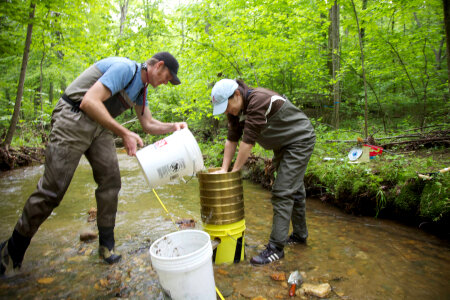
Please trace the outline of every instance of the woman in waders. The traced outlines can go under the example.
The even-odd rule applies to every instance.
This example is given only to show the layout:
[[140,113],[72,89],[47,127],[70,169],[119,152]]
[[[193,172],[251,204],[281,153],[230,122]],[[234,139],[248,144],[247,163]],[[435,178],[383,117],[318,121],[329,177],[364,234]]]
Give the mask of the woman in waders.
[[[308,236],[305,215],[305,190],[303,180],[306,169],[315,144],[315,133],[310,121],[304,113],[289,101],[273,91],[263,88],[250,88],[241,80],[222,79],[213,86],[211,95],[214,115],[226,113],[228,118],[228,133],[224,153],[223,164],[219,172],[223,173],[228,171],[237,148],[238,141],[242,138],[237,157],[233,166],[232,171],[240,170],[250,155],[252,148],[256,142],[266,149],[273,150],[274,154],[273,161],[277,174],[272,190],[273,219],[272,230],[266,249],[249,261],[253,264],[258,265],[271,263],[284,257],[284,245],[289,244],[305,244]],[[293,230],[292,234],[288,236],[290,223],[292,221]]]

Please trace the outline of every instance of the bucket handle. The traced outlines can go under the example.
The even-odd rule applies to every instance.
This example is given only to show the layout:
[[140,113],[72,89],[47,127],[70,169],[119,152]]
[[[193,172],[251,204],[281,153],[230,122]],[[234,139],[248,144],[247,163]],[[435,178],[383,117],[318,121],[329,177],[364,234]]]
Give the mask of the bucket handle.
[[194,178],[195,174],[195,169],[196,171],[195,164],[195,160],[193,160],[193,168],[191,176],[188,180],[185,180],[181,175],[180,177],[181,181],[184,181],[182,182],[186,184],[193,179],[191,178]]
[[228,231],[225,233],[232,239],[236,242],[238,241],[233,237],[233,235],[232,237]]

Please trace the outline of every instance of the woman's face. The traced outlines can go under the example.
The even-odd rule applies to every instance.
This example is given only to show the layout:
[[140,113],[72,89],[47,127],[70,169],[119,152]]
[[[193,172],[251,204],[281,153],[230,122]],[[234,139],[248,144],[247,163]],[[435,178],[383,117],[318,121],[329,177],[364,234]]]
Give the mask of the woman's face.
[[243,100],[239,90],[236,90],[234,94],[228,99],[228,103],[227,108],[225,111],[226,114],[230,114],[234,116],[239,116],[240,113],[243,108]]

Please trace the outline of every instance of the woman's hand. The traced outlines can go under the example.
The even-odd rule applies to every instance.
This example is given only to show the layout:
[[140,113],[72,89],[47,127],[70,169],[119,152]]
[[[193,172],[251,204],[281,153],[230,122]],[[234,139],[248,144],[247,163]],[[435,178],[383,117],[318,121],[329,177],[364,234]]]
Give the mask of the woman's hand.
[[220,174],[227,173],[227,171],[222,169],[216,171],[212,172],[210,173],[212,174]]

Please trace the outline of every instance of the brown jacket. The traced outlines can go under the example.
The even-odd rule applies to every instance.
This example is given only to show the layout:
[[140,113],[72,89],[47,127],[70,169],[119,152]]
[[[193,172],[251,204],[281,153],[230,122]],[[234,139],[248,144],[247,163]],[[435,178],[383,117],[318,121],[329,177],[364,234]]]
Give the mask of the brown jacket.
[[264,88],[256,88],[249,90],[243,98],[244,102],[244,108],[241,117],[233,116],[228,113],[228,134],[227,139],[236,143],[242,137],[243,142],[254,145],[262,130],[271,116],[277,112],[284,103],[284,100],[277,100],[273,102],[270,112],[266,117],[265,115],[270,103],[272,95],[278,95],[280,94]]

